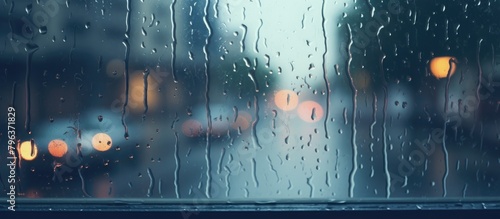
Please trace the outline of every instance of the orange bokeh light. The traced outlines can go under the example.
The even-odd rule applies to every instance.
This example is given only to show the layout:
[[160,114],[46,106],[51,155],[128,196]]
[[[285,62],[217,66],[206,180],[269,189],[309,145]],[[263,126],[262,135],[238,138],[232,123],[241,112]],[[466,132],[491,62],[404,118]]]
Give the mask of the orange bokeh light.
[[239,112],[235,122],[231,124],[232,129],[236,129],[241,128],[241,130],[246,130],[250,127],[252,119],[252,116],[247,112],[242,111],[240,112]]
[[303,101],[299,106],[297,111],[299,116],[303,121],[310,122],[316,122],[320,120],[323,116],[324,115],[324,111],[321,105],[318,103],[314,101]]
[[96,149],[98,151],[102,151],[102,152],[106,151],[110,149],[112,145],[112,140],[110,136],[104,133],[97,133],[92,139],[92,144],[95,150]]
[[294,92],[290,90],[281,90],[276,93],[274,97],[274,101],[277,107],[282,110],[285,111],[289,111],[294,109],[297,107],[299,100],[298,95]]
[[192,119],[188,119],[190,120],[185,121],[182,126],[182,133],[188,137],[196,137],[200,135],[201,135],[202,129],[202,124],[196,120]]
[[88,194],[98,198],[108,198],[113,197],[114,194],[113,185],[110,179],[107,178],[102,176],[99,176],[94,179],[92,184],[91,186],[91,190],[89,190],[91,194]]
[[50,154],[55,157],[62,157],[67,153],[68,149],[68,147],[65,141],[59,139],[55,139],[55,140],[50,141],[48,145],[48,149]]
[[[447,78],[448,74],[449,71],[451,76],[455,73],[457,66],[457,60],[455,57],[447,56],[443,56],[441,57],[436,57],[431,60],[429,65],[430,67],[431,72],[435,77],[439,79],[443,78]],[[450,68],[450,60],[451,62],[451,71]]]

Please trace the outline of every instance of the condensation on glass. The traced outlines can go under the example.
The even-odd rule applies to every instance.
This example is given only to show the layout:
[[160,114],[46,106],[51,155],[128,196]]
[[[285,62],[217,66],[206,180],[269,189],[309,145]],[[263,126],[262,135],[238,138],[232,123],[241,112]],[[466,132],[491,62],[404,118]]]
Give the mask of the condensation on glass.
[[[443,200],[492,199],[500,197],[500,83],[500,26],[498,18],[500,2],[496,0],[458,1],[424,1],[402,0],[367,1],[245,0],[165,1],[72,1],[56,0],[26,1],[2,0],[0,4],[0,134],[1,146],[0,197],[8,198],[10,186],[15,185],[16,200],[86,199],[93,200],[101,198],[126,200],[135,198],[193,203],[208,203],[212,200],[253,202],[290,200],[327,202],[333,200]],[[15,140],[13,145],[16,159],[15,183],[11,183],[8,150],[8,107],[15,110]]]

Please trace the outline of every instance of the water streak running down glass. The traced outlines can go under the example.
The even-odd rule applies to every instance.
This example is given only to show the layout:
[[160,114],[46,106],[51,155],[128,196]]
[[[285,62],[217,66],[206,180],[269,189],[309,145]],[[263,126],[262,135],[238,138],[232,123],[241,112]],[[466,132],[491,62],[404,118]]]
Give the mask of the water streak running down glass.
[[[381,1],[231,0],[69,1],[61,0],[29,1],[0,0],[0,96],[1,124],[8,124],[8,107],[16,108],[15,183],[11,183],[7,145],[2,147],[0,161],[0,196],[9,199],[10,186],[15,185],[16,202],[21,209],[23,204],[64,202],[113,204],[117,202],[198,205],[218,203],[319,203],[468,202],[493,202],[500,197],[500,36],[500,0],[462,1],[441,1],[387,0]],[[0,141],[3,146],[9,141],[7,125],[0,126]]]

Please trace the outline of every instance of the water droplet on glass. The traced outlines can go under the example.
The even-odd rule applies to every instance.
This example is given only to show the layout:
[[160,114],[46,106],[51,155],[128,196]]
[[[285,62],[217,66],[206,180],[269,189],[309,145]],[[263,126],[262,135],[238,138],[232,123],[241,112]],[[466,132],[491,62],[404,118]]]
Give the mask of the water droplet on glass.
[[32,4],[28,4],[25,8],[25,12],[28,14],[30,14],[32,10],[33,6]]
[[47,27],[45,26],[41,26],[39,29],[39,33],[43,35],[45,35],[47,32]]

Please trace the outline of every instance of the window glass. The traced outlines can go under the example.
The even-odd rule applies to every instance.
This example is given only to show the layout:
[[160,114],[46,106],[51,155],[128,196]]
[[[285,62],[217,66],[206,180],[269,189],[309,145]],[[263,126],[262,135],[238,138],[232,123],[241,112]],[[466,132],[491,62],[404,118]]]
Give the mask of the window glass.
[[159,0],[123,1],[0,0],[0,119],[1,160],[0,171],[0,196],[19,203],[43,203],[58,200],[74,200],[92,203],[135,200],[158,203],[208,204],[227,201],[249,203],[283,202],[378,201],[441,201],[496,200],[500,195],[500,113],[500,26],[498,18],[500,3],[496,0],[455,1],[373,0],[276,1],[248,0],[163,1]]

